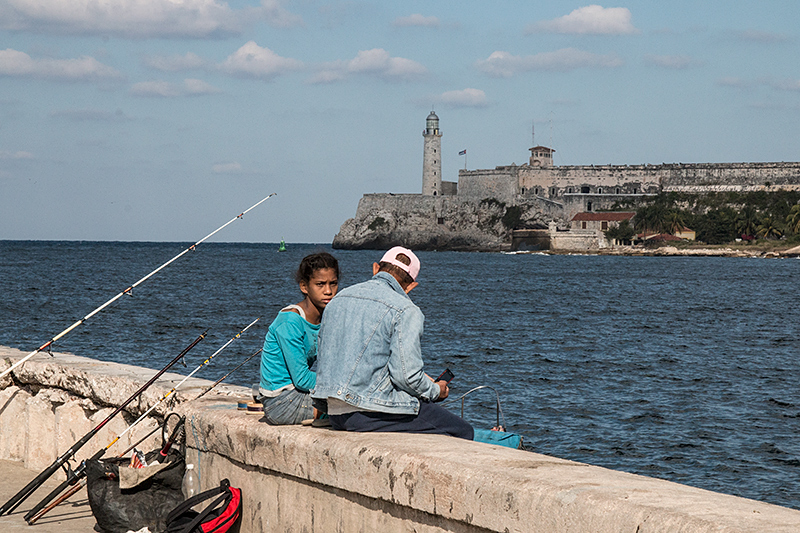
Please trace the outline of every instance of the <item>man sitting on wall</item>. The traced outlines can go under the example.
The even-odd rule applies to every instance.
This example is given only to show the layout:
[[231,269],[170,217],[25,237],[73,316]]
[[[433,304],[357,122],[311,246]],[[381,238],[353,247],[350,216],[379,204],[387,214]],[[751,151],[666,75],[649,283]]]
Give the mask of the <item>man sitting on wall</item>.
[[399,246],[387,251],[380,262],[373,264],[373,278],[342,290],[326,307],[319,332],[316,388],[311,392],[314,399],[327,401],[327,409],[332,427],[338,430],[363,432],[376,431],[444,434],[472,440],[474,432],[471,425],[446,409],[433,403],[446,398],[450,391],[445,381],[434,382],[423,370],[420,341],[423,330],[424,315],[407,294],[418,285],[416,280],[420,269],[420,261],[412,251]]

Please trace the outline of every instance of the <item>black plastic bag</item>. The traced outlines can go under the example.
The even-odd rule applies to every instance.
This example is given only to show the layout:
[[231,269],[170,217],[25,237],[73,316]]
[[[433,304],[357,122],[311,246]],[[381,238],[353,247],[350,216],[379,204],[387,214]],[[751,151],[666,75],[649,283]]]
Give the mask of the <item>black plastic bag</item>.
[[[168,453],[167,462],[168,466],[149,479],[132,489],[120,489],[119,476],[119,467],[126,468],[130,458],[116,458],[98,461],[88,461],[86,466],[88,499],[98,526],[103,533],[125,533],[130,530],[139,530],[146,526],[153,533],[163,533],[166,529],[166,518],[170,511],[184,500],[181,488],[185,467],[184,455],[174,449]],[[160,452],[156,450],[147,454],[146,459],[149,465]]]

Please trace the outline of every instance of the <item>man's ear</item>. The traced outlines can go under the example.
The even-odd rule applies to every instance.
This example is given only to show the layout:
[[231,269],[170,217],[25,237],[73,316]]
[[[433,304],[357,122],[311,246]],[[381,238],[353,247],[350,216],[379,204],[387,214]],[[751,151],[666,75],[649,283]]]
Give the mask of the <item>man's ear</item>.
[[380,265],[377,263],[373,263],[373,275],[375,275],[379,272],[380,268]]
[[418,282],[411,282],[405,289],[405,293],[407,294],[413,289],[419,285]]

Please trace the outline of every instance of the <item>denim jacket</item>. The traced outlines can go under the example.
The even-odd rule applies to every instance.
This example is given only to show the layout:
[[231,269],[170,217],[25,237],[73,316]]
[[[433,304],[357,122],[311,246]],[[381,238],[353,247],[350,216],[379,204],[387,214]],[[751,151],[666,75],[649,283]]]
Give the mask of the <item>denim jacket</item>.
[[347,288],[339,292],[325,308],[319,334],[317,358],[317,378],[312,397],[322,399],[334,398],[345,402],[359,409],[398,414],[418,414],[419,400],[432,401],[439,397],[439,387],[424,374],[420,340],[423,331],[424,315],[403,290],[394,277],[385,272],[379,272],[370,280]]

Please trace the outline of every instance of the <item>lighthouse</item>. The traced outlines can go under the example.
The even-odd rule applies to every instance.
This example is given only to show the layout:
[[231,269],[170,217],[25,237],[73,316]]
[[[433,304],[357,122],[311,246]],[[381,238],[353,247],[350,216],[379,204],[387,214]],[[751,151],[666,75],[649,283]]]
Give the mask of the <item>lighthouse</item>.
[[439,129],[439,118],[432,110],[426,120],[426,127],[423,131],[424,142],[423,163],[422,195],[431,196],[438,196],[442,194],[441,159],[441,133]]

